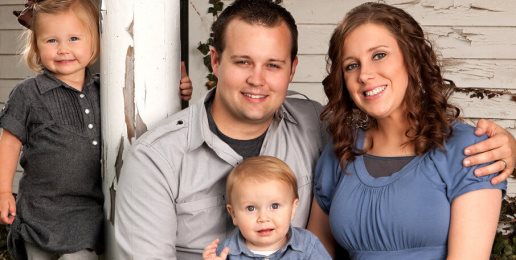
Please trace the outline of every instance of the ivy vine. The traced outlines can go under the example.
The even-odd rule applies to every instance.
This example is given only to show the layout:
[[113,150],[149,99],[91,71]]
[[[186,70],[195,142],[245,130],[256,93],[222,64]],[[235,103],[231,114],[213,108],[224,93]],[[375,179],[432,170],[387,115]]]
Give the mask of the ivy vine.
[[[213,32],[211,32],[209,38],[204,42],[199,42],[197,49],[201,52],[204,65],[208,69],[209,73],[206,77],[208,82],[204,83],[208,90],[216,86],[217,82],[217,77],[213,74],[213,70],[211,66],[211,59],[209,54],[210,50],[210,46],[213,46]],[[215,19],[218,18],[219,13],[224,9],[224,3],[220,0],[209,0],[210,7],[208,9],[208,13],[212,15]],[[281,4],[283,0],[270,0],[277,4]]]

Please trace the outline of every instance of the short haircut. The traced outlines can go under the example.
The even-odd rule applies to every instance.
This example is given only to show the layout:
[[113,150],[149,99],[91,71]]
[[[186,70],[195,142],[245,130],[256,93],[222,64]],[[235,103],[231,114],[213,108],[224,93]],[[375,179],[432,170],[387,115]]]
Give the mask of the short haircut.
[[24,59],[28,67],[35,72],[39,72],[43,69],[37,48],[38,16],[40,14],[57,14],[72,11],[85,26],[89,31],[91,35],[92,47],[92,56],[88,66],[94,64],[99,55],[99,12],[96,0],[46,0],[34,3],[32,24],[30,24],[30,29],[25,30],[25,44],[23,52]]
[[239,19],[247,23],[254,25],[256,24],[268,27],[276,26],[281,24],[281,22],[285,22],[291,34],[291,61],[293,61],[297,55],[298,47],[298,33],[295,20],[291,14],[283,7],[268,0],[237,0],[225,9],[224,9],[212,26],[213,38],[213,46],[220,56],[225,48],[225,32],[228,25],[233,19]]
[[231,171],[228,177],[226,185],[226,200],[229,205],[231,202],[231,194],[235,186],[245,181],[264,182],[274,180],[282,182],[288,185],[291,189],[292,194],[296,199],[299,198],[296,178],[293,172],[287,164],[278,158],[270,156],[257,156],[255,157],[250,157],[246,159]]

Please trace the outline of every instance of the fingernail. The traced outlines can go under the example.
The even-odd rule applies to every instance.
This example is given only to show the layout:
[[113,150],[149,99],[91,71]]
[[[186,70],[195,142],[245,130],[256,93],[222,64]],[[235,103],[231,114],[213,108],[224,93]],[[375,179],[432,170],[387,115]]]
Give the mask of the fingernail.
[[[470,166],[471,163],[469,159],[467,159],[463,161],[464,166],[467,166],[465,167]],[[476,174],[476,171],[475,172]]]
[[471,151],[470,149],[465,149],[465,154],[468,155],[472,152]]
[[478,177],[479,177],[479,176],[481,173],[482,172],[478,169],[477,168],[474,172],[474,175]]

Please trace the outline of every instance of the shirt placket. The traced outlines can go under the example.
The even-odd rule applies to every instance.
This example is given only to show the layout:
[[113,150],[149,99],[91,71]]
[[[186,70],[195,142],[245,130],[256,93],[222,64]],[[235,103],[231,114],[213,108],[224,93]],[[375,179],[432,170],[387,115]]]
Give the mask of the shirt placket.
[[92,146],[98,146],[99,144],[99,139],[96,132],[95,119],[95,117],[93,111],[92,104],[88,98],[88,97],[84,92],[80,92],[78,95],[79,97],[79,101],[83,115],[86,131],[89,138],[91,142],[90,142]]

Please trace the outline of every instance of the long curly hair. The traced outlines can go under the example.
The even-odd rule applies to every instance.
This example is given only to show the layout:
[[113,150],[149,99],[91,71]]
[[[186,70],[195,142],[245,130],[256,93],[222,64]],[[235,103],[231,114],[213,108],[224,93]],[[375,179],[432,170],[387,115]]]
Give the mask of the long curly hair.
[[[343,73],[343,44],[347,36],[359,26],[370,23],[380,25],[388,29],[396,40],[402,53],[409,77],[407,90],[404,99],[404,105],[406,109],[406,117],[409,127],[405,134],[410,139],[409,143],[415,145],[415,152],[419,155],[435,148],[443,148],[444,142],[452,133],[451,123],[459,117],[460,110],[447,102],[455,87],[452,81],[443,79],[436,55],[430,42],[425,37],[423,30],[414,18],[401,9],[384,4],[368,2],[360,5],[348,12],[344,19],[335,29],[330,41],[327,59],[327,68],[328,74],[323,81],[324,90],[328,98],[328,102],[321,115],[321,119],[328,124],[328,130],[333,138],[334,150],[343,169],[348,161],[353,161],[357,155],[365,153],[367,151],[355,148],[356,135],[358,127],[353,123],[357,117],[359,110],[348,92]],[[364,128],[377,128],[376,120],[370,118],[369,122]]]

